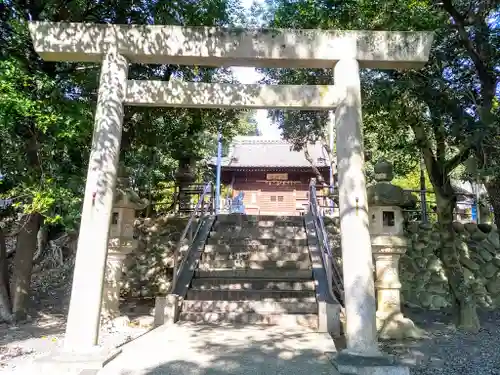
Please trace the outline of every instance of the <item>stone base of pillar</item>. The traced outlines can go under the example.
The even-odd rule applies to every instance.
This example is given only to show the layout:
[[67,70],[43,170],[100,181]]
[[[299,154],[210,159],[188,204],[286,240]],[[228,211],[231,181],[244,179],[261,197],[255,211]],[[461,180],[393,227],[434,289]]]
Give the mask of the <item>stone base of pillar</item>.
[[61,374],[65,373],[77,375],[90,374],[96,373],[104,367],[108,363],[118,356],[123,350],[116,348],[109,349],[97,346],[94,349],[81,352],[69,351],[60,350],[38,359],[34,361],[33,366],[38,374],[45,375]]
[[172,294],[166,296],[156,297],[154,311],[154,327],[157,327],[161,325],[176,323],[179,311],[179,297]]
[[379,338],[384,340],[393,339],[399,340],[406,339],[421,339],[425,337],[425,331],[417,327],[411,319],[407,318],[401,313],[387,313],[377,312],[377,329]]
[[120,309],[120,283],[122,276],[122,266],[127,254],[131,252],[131,248],[127,248],[126,246],[122,246],[119,251],[113,249],[109,249],[108,252],[105,280],[103,288],[101,316],[101,322],[108,323],[108,322],[121,316]]
[[400,363],[392,356],[381,355],[379,356],[366,356],[349,353],[347,350],[343,350],[333,358],[332,362],[339,372],[343,375],[409,375],[410,373],[409,367]]
[[329,333],[332,337],[336,338],[341,336],[341,322],[340,318],[341,314],[341,306],[338,304],[334,304],[323,301],[318,301],[318,314],[319,326],[317,331],[321,333]]

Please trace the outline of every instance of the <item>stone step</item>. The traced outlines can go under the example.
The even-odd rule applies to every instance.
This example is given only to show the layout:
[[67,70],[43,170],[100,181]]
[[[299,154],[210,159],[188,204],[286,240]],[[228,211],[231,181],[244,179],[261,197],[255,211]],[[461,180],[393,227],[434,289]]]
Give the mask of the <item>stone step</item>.
[[289,239],[300,240],[307,239],[307,235],[305,231],[301,230],[293,231],[294,230],[282,231],[272,231],[264,230],[252,231],[244,230],[240,231],[234,230],[232,231],[214,231],[210,232],[209,238],[216,239],[228,239],[232,242],[244,240],[261,239]]
[[261,245],[286,246],[307,246],[307,238],[296,238],[292,237],[288,238],[227,238],[217,238],[209,237],[206,244],[211,245],[217,245],[221,244],[246,246],[252,244],[256,246]]
[[222,214],[217,216],[216,223],[232,224],[236,224],[241,223],[244,225],[248,224],[252,225],[252,224],[260,226],[272,226],[278,224],[278,225],[282,224],[283,225],[288,224],[303,225],[303,217],[299,216],[284,216],[262,215],[224,215]]
[[304,230],[304,222],[286,222],[264,221],[258,221],[256,222],[243,222],[239,223],[221,222],[215,222],[211,228],[216,231],[237,230],[284,230],[288,229],[295,230]]
[[204,254],[211,253],[226,253],[255,252],[278,253],[282,254],[287,253],[309,253],[308,245],[302,245],[298,246],[294,245],[286,245],[264,244],[254,244],[249,242],[244,244],[206,244],[204,248]]
[[221,260],[229,261],[230,260],[257,261],[310,261],[310,256],[308,252],[304,252],[300,253],[299,252],[287,253],[276,252],[256,251],[252,252],[249,251],[245,252],[220,252],[202,253],[202,261]]
[[302,269],[300,270],[296,269],[292,270],[288,269],[248,269],[250,268],[235,269],[219,268],[221,269],[199,270],[199,269],[195,271],[195,278],[220,278],[222,279],[227,278],[229,279],[234,278],[266,279],[283,280],[295,280],[312,279],[312,269]]
[[203,290],[189,289],[187,295],[187,300],[208,301],[255,301],[267,299],[296,299],[300,301],[307,298],[312,298],[312,301],[315,301],[315,292],[305,290],[301,291],[287,290]]
[[195,279],[192,280],[192,290],[281,290],[292,291],[290,290],[299,291],[315,291],[315,284],[313,280],[293,281],[277,281],[273,279],[261,279],[257,280],[243,279],[233,279],[229,280],[225,279],[205,278]]
[[257,270],[278,269],[283,269],[298,270],[311,269],[312,265],[310,259],[300,261],[270,261],[272,260],[267,261],[223,260],[201,260],[198,267],[201,270],[224,269],[253,269]]
[[267,314],[265,313],[312,314],[317,313],[318,307],[315,297],[299,299],[295,298],[272,299],[232,301],[224,300],[183,300],[182,312],[210,312],[233,313],[250,313]]
[[317,330],[319,326],[318,318],[318,314],[270,314],[242,313],[201,312],[200,312],[181,312],[179,318],[182,321],[186,321],[198,323],[219,324],[249,324],[261,326],[278,325],[283,325],[292,327],[297,326]]
[[214,224],[211,229],[215,232],[228,233],[251,233],[255,235],[262,233],[266,234],[271,233],[278,235],[286,235],[296,233],[305,232],[305,227],[302,225],[271,226],[260,226],[256,225],[246,226],[231,225],[219,224],[220,225]]

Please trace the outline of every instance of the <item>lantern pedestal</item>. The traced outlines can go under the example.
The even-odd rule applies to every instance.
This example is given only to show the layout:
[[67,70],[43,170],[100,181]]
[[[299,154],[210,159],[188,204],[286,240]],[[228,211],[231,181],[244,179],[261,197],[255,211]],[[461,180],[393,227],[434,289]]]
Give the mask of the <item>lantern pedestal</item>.
[[123,263],[129,253],[137,246],[137,240],[128,240],[112,239],[110,246],[108,249],[108,254],[105,278],[103,291],[101,317],[105,320],[111,320],[120,316],[119,301],[120,303],[120,289],[123,267]]
[[101,310],[101,319],[105,321],[112,320],[120,316],[119,301],[120,303],[120,284],[122,276],[123,264],[128,254],[137,248],[138,242],[134,237],[134,226],[136,211],[142,209],[146,206],[146,202],[142,201],[133,190],[129,188],[129,183],[122,170],[118,179],[118,184],[115,191],[114,202],[110,226],[107,261],[103,290]]
[[412,199],[406,195],[402,188],[391,184],[392,176],[392,165],[385,161],[380,161],[375,167],[375,178],[377,183],[369,187],[367,192],[369,202],[370,234],[376,274],[375,284],[377,299],[377,329],[379,338],[386,339],[421,338],[424,332],[415,326],[413,322],[401,313],[401,283],[399,277],[399,259],[407,250],[407,241],[404,231],[404,220],[402,208],[408,205]]

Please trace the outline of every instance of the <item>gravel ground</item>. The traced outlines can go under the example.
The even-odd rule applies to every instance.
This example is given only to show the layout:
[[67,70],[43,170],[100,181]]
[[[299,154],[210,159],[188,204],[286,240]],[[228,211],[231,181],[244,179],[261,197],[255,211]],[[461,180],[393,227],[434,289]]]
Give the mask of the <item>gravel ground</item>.
[[406,316],[410,317],[421,328],[427,331],[428,337],[421,340],[399,342],[386,342],[381,345],[384,351],[398,356],[406,363],[411,366],[411,375],[500,375],[500,312],[480,312],[481,324],[481,329],[479,333],[473,334],[456,330],[452,324],[451,315],[445,312],[434,312],[419,310],[405,311]]
[[[411,375],[500,375],[500,311],[480,313],[482,329],[476,334],[457,331],[451,323],[451,316],[445,312],[435,312],[413,309],[405,310],[405,314],[429,334],[427,338],[413,341],[380,343],[384,351],[398,356],[411,367]],[[32,318],[26,323],[16,326],[0,325],[0,375],[16,374],[29,375],[21,369],[37,358],[44,356],[61,346],[64,334],[65,320],[69,298],[69,284],[61,288],[51,288],[50,292],[40,293],[33,301]],[[144,333],[149,328],[126,325],[122,323],[113,327],[108,325],[102,328],[100,339],[104,346],[118,346]],[[131,317],[147,314],[151,307],[134,305],[131,311]],[[150,318],[142,318],[145,324]]]
[[[26,371],[22,370],[29,368],[34,360],[47,355],[61,347],[63,343],[64,331],[65,322],[53,317],[47,317],[16,326],[8,326],[4,325],[0,326],[0,375],[5,375],[15,373],[27,375]],[[101,345],[105,347],[116,347],[130,341],[148,331],[149,327],[131,326],[125,324],[115,325],[108,324],[102,328],[99,339]],[[142,319],[145,321],[150,319]]]
[[[30,316],[25,323],[14,325],[0,324],[0,375],[14,374],[30,375],[22,369],[31,364],[36,359],[46,355],[62,346],[69,303],[71,287],[70,279],[71,271],[70,266],[61,269],[48,271],[33,277],[32,282],[32,295],[30,299],[29,312]],[[115,347],[132,340],[149,330],[153,320],[152,316],[148,316],[152,306],[150,301],[145,305],[140,301],[133,301],[122,306],[124,312],[129,316],[133,324],[128,324],[127,319],[120,318],[113,324],[103,325],[99,336],[100,344],[106,347]]]

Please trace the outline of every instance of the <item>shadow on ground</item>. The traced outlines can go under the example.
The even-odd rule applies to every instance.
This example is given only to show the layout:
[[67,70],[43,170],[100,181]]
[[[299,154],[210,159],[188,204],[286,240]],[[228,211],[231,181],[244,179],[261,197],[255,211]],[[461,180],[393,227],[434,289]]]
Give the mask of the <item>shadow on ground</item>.
[[325,341],[325,336],[317,333],[306,333],[278,328],[240,327],[236,326],[220,327],[206,325],[202,326],[186,325],[182,324],[168,329],[159,329],[129,345],[119,357],[104,368],[101,375],[159,375],[182,374],[187,375],[268,374],[309,374],[320,375],[325,374],[334,375],[336,371],[330,361],[335,349],[331,339]]
[[480,311],[481,328],[478,333],[471,333],[456,329],[451,311],[430,311],[422,309],[405,309],[405,315],[413,320],[416,325],[427,332],[427,337],[421,340],[389,341],[381,342],[380,347],[384,352],[398,356],[403,362],[410,366],[412,375],[429,374],[492,375],[500,375],[500,354],[498,350],[500,346],[500,311]]

